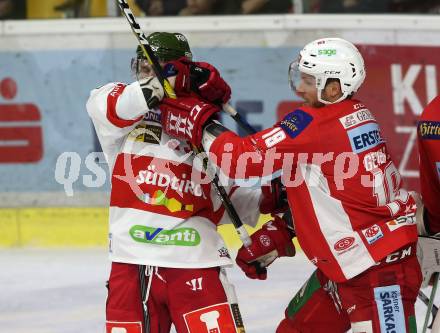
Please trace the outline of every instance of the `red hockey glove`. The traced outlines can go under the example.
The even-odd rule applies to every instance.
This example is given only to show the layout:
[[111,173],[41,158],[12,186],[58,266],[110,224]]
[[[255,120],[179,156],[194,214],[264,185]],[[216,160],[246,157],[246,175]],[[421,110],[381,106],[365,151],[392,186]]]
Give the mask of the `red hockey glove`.
[[286,256],[291,257],[295,255],[295,248],[292,242],[293,233],[288,229],[285,221],[277,216],[274,216],[274,220],[265,223],[261,229],[251,235],[252,243],[248,248],[242,246],[237,253],[236,262],[249,278],[256,279],[265,280],[267,276],[266,270],[258,275],[255,265],[252,263],[256,261],[260,262],[261,266],[266,267],[272,263],[276,258]]
[[164,76],[167,78],[171,77],[175,77],[174,90],[177,96],[181,97],[185,96],[189,96],[191,88],[190,75],[190,69],[192,62],[187,59],[188,58],[183,57],[180,59],[168,62],[164,67]]
[[184,58],[180,58],[180,59],[167,63],[164,68],[165,76],[170,77],[175,76],[174,90],[175,90],[177,96],[188,96],[191,91],[195,93],[208,102],[220,105],[229,101],[231,94],[231,90],[229,86],[220,75],[220,74],[216,68],[208,63],[202,62],[191,62]]
[[196,98],[190,97],[184,97],[180,98],[174,99],[167,98],[163,99],[159,107],[161,111],[161,120],[164,131],[172,136],[180,139],[189,141],[197,147],[200,147],[202,138],[204,124],[215,114],[220,111],[220,108],[212,104],[205,103]]
[[224,80],[216,68],[208,63],[204,62],[195,62],[190,70],[191,80],[191,86],[192,90],[199,94],[201,97],[210,102],[220,105],[228,102],[231,96],[231,91],[230,87]]

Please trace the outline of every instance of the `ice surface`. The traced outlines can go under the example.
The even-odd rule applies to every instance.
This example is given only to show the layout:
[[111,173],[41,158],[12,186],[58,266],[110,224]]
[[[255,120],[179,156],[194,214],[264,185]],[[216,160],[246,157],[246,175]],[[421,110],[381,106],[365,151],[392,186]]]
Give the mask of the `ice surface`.
[[[73,250],[1,249],[0,254],[0,333],[104,333],[104,312],[106,293],[105,283],[110,267],[105,249]],[[235,286],[247,333],[267,333],[274,332],[277,324],[281,319],[286,305],[314,269],[301,253],[293,258],[281,258],[270,267],[268,280],[264,281],[249,280],[235,267],[228,270],[229,279]],[[423,324],[424,314],[426,308],[419,300],[416,307],[419,330]],[[440,291],[435,303],[440,303]],[[429,295],[429,290],[424,290],[425,294]]]

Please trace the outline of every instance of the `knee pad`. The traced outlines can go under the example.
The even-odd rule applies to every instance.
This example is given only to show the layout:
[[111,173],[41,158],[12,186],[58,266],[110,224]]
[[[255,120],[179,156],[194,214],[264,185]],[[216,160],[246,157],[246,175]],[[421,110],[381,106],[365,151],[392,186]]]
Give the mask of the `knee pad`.
[[141,322],[124,322],[106,321],[106,333],[142,333],[142,326]]

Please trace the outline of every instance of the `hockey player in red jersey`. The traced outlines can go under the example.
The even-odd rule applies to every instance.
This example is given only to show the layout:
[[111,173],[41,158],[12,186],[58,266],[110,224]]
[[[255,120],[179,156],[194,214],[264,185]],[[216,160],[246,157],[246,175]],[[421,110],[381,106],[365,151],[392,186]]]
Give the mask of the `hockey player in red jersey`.
[[[92,119],[112,175],[109,225],[110,257],[112,265],[109,281],[106,309],[106,333],[169,333],[172,323],[178,333],[193,333],[212,332],[235,333],[242,328],[233,288],[227,281],[223,267],[231,264],[231,259],[221,237],[217,232],[217,225],[227,221],[219,199],[209,184],[199,182],[191,176],[203,172],[197,169],[194,155],[187,141],[170,138],[161,128],[161,113],[157,106],[163,95],[163,90],[139,47],[136,56],[132,61],[132,69],[138,80],[130,84],[110,83],[93,90],[87,103],[87,111]],[[181,58],[181,63],[189,66],[184,81],[182,68],[179,78],[173,81],[177,96],[191,96],[193,101],[218,103],[227,101],[230,96],[230,89],[215,69],[206,63],[191,63],[192,54],[185,36],[178,33],[157,32],[148,36],[147,40],[156,53],[168,77],[172,80],[180,63],[168,63]],[[255,224],[259,216],[258,207],[260,192],[234,188],[228,193],[244,223]]]
[[[418,255],[420,259],[423,277],[422,288],[430,284],[437,287],[438,281],[438,274],[434,275],[440,271],[440,266],[437,259],[438,255],[440,232],[440,208],[438,203],[440,202],[440,96],[436,96],[426,107],[423,111],[417,126],[418,126],[417,136],[419,152],[419,158],[421,198],[416,193],[415,197],[418,199],[417,223],[419,234]],[[440,316],[437,315],[432,325],[432,332],[440,331]],[[425,315],[429,317],[429,312]]]
[[[340,38],[325,38],[307,44],[289,68],[289,77],[293,89],[304,101],[304,106],[293,110],[274,126],[249,137],[241,138],[218,123],[207,121],[204,108],[196,105],[165,109],[161,116],[164,129],[170,134],[190,141],[195,145],[203,144],[210,157],[228,177],[236,179],[248,179],[279,174],[286,188],[289,205],[292,211],[295,232],[304,252],[317,269],[287,307],[284,318],[277,328],[277,333],[306,332],[345,332],[351,328],[353,332],[416,332],[414,307],[421,281],[420,267],[416,257],[417,228],[415,220],[416,206],[414,200],[402,186],[401,177],[390,156],[378,124],[367,106],[352,97],[363,82],[366,75],[362,56],[353,44]],[[284,224],[271,222],[252,235],[253,244],[248,248],[240,248],[236,261],[247,275],[253,278],[265,278],[265,274],[258,274],[252,263],[275,249],[280,257],[289,253],[284,250],[291,239],[279,236],[284,228],[284,236],[287,230]],[[175,118],[189,120],[176,130]]]
[[424,205],[423,219],[424,223],[419,233],[432,235],[440,232],[440,208],[439,204],[440,200],[440,96],[437,96],[423,111],[418,126],[418,140],[420,171],[421,193]]

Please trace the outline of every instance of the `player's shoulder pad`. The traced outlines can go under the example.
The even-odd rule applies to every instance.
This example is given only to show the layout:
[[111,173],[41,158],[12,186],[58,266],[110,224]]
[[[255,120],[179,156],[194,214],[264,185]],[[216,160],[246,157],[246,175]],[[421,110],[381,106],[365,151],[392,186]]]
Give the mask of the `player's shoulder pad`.
[[292,138],[297,137],[313,120],[313,116],[301,108],[299,108],[286,115],[280,123],[280,127]]

